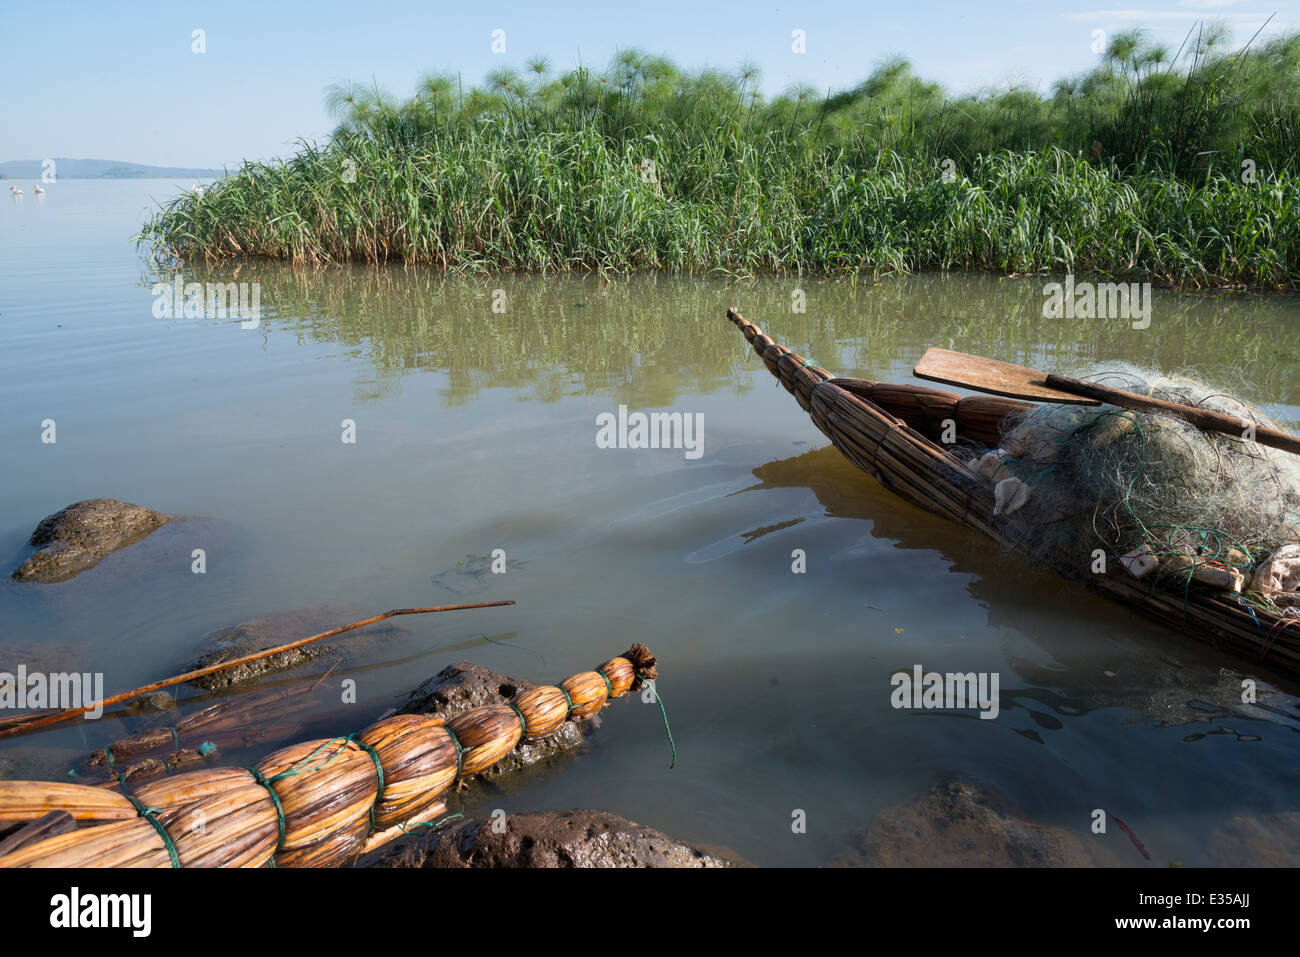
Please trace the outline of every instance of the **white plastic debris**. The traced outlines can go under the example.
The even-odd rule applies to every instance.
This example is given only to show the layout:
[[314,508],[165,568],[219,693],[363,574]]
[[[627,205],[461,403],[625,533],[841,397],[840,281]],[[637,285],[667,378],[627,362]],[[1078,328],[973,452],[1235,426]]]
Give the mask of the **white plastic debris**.
[[1002,450],[993,450],[986,453],[979,458],[975,467],[977,472],[987,478],[991,479],[996,470],[1001,466],[1003,458],[1005,454]]
[[1139,548],[1121,556],[1119,560],[1125,569],[1134,577],[1140,579],[1151,573],[1159,567],[1160,561],[1148,546],[1144,544]]
[[1006,462],[1006,450],[998,449],[987,453],[980,459],[976,467],[978,472],[995,484],[1015,474]]
[[1250,581],[1250,589],[1267,596],[1277,593],[1300,591],[1300,544],[1292,544],[1281,547],[1258,565]]
[[994,515],[1010,515],[1027,503],[1030,496],[1029,486],[1016,477],[1012,476],[999,480],[994,489],[994,498],[995,504]]

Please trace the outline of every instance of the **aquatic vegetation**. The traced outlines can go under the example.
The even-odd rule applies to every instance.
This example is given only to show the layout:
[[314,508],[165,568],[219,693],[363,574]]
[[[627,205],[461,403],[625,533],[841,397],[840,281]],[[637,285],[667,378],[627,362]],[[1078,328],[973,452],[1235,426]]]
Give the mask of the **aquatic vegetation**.
[[469,272],[678,270],[744,275],[785,271],[879,275],[920,269],[979,268],[1011,273],[1062,270],[1102,273],[1190,287],[1299,288],[1295,122],[1300,96],[1300,39],[1291,36],[1234,56],[1215,53],[1221,39],[1203,35],[1187,56],[1172,58],[1134,33],[1117,37],[1098,70],[1043,97],[1022,89],[953,101],[912,74],[906,61],[890,61],[850,92],[820,97],[803,87],[765,102],[753,67],[686,75],[666,60],[627,50],[601,75],[582,67],[553,79],[549,63],[535,59],[523,73],[497,71],[486,87],[467,90],[447,76],[429,75],[409,102],[399,103],[377,88],[336,87],[326,97],[341,122],[329,144],[307,143],[286,160],[246,164],[201,196],[184,194],[161,209],[139,238],[164,257],[212,261],[257,256],[306,264],[398,261]]
[[[1287,172],[1266,187],[1250,187],[1216,173],[1195,184],[1152,172],[1125,176],[1059,150],[1037,153],[1000,152],[976,158],[970,173],[944,184],[935,166],[884,153],[867,169],[853,167],[841,156],[811,156],[769,139],[762,148],[704,140],[688,154],[655,163],[658,180],[644,181],[639,150],[616,153],[593,131],[547,134],[520,141],[474,131],[458,139],[437,137],[421,153],[384,147],[367,137],[339,137],[327,148],[310,146],[284,164],[247,166],[200,198],[181,195],[145,228],[144,240],[175,257],[217,260],[254,256],[304,263],[400,261],[471,272],[663,269],[748,274],[781,271],[882,274],[926,269],[984,268],[1012,274],[1046,270],[1102,273],[1190,287],[1229,285],[1300,288],[1300,179]],[[351,184],[336,174],[345,159],[362,171]]]

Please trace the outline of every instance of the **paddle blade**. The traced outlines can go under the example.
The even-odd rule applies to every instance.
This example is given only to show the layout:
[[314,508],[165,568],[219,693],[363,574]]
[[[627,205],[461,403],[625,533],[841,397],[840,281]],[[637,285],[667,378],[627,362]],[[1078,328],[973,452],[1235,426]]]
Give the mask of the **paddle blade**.
[[1097,405],[1099,401],[1049,387],[1044,384],[1046,373],[1018,365],[939,348],[929,348],[913,371],[920,378],[968,388],[1000,396],[1066,404]]

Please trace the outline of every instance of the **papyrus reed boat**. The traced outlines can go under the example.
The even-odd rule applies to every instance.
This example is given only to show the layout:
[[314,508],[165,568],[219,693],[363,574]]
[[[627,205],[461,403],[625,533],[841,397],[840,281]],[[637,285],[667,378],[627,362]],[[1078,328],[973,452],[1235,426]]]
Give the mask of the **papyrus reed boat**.
[[63,782],[0,781],[0,826],[22,823],[15,832],[0,837],[0,868],[47,867],[311,867],[344,865],[411,830],[438,826],[446,812],[445,795],[468,777],[496,764],[519,744],[555,733],[566,721],[586,720],[614,699],[629,695],[657,677],[657,660],[644,645],[634,644],[627,652],[554,685],[535,686],[504,703],[479,706],[448,718],[430,714],[401,713],[380,719],[355,735],[301,742],[274,752],[250,767],[223,767],[191,771],[154,781],[132,791]]
[[[814,423],[854,465],[909,502],[987,536],[1010,550],[1024,551],[1025,531],[999,512],[994,483],[975,464],[979,454],[997,448],[1006,437],[1010,422],[1022,421],[1037,408],[1037,404],[998,396],[965,396],[919,385],[879,383],[857,378],[839,378],[778,343],[733,307],[726,316],[740,329],[769,370],[810,415]],[[1189,580],[1178,588],[1134,576],[1117,554],[1099,571],[1083,562],[1049,561],[1059,573],[1085,581],[1112,598],[1195,639],[1228,650],[1297,677],[1300,673],[1300,622],[1297,612]]]

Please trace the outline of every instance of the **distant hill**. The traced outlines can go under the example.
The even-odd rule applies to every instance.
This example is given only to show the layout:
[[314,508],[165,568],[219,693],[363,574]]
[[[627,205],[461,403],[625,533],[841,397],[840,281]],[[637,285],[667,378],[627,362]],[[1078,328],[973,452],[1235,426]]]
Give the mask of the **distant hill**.
[[[208,179],[225,175],[224,171],[215,169],[160,167],[113,160],[59,158],[55,157],[55,175],[59,178],[81,179],[86,178],[199,178]],[[15,160],[0,163],[0,177],[38,180],[42,172],[42,160]]]

